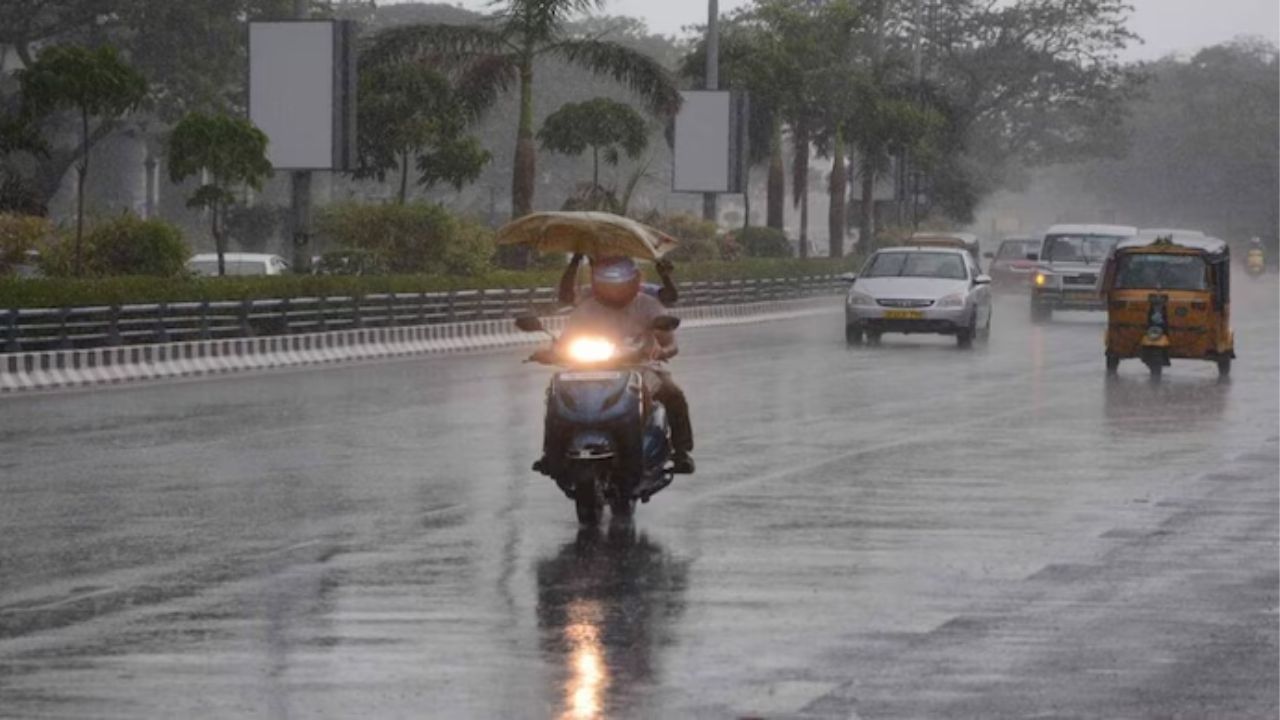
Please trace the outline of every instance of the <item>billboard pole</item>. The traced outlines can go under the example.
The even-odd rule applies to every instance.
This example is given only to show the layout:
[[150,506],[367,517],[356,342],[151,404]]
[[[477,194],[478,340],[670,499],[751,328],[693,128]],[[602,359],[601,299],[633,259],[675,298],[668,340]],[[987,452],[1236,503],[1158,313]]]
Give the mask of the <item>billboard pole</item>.
[[[708,19],[706,68],[705,73],[706,79],[705,88],[712,91],[719,90],[718,65],[719,43],[718,18],[718,0],[708,0]],[[717,222],[717,194],[709,192],[703,194],[703,216],[705,220]]]
[[[291,175],[292,186],[291,201],[293,253],[292,266],[295,272],[305,274],[311,271],[311,225],[312,175],[310,171],[293,171]],[[304,20],[309,18],[309,0],[293,0],[295,19]]]

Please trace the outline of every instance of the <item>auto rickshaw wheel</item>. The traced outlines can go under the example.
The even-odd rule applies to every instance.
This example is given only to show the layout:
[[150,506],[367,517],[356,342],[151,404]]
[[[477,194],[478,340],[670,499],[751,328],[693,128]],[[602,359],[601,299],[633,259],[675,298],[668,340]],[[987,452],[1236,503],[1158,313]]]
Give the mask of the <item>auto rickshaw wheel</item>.
[[1106,366],[1107,374],[1113,376],[1118,374],[1118,369],[1121,359],[1118,355],[1107,353],[1106,356]]
[[1230,373],[1232,365],[1232,358],[1228,357],[1221,357],[1216,360],[1220,377],[1227,377]]

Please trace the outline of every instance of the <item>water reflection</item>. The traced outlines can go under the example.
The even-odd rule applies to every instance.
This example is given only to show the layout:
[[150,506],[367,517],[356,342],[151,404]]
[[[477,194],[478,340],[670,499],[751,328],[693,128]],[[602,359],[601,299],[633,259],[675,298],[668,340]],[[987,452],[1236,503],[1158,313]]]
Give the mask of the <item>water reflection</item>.
[[1141,434],[1159,434],[1200,428],[1210,423],[1217,423],[1223,416],[1229,403],[1231,387],[1230,382],[1216,378],[1168,378],[1155,382],[1145,377],[1121,377],[1108,378],[1103,384],[1106,422],[1115,429]]
[[609,717],[611,707],[621,707],[638,686],[656,681],[659,650],[673,639],[673,624],[683,610],[689,562],[675,558],[628,522],[614,522],[605,530],[584,528],[555,555],[539,562],[536,569],[538,589],[537,616],[543,635],[543,650],[553,664],[561,668],[556,692],[562,720],[590,720]]

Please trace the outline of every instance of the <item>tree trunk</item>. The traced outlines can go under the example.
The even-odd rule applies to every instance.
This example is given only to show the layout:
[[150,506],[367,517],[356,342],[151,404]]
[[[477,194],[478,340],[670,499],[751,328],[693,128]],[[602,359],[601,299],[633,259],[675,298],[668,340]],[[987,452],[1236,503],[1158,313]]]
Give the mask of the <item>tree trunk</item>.
[[784,231],[785,185],[785,172],[781,126],[780,122],[774,122],[770,147],[770,159],[768,171],[766,210],[767,217],[766,222],[768,227]]
[[829,183],[830,203],[828,218],[829,232],[829,256],[833,258],[844,257],[844,239],[847,223],[846,208],[847,181],[844,143],[841,129],[837,128],[833,144],[833,166]]
[[221,203],[215,201],[211,208],[211,228],[215,243],[215,249],[217,257],[217,265],[219,277],[225,276],[225,252],[223,234],[219,220]]
[[399,189],[398,200],[400,205],[405,205],[407,197],[407,181],[409,170],[409,152],[401,152],[401,175]]
[[82,126],[82,158],[78,168],[77,187],[77,221],[73,268],[74,276],[78,277],[82,276],[82,246],[86,179],[89,167],[89,119],[87,110],[82,110],[81,114]]
[[802,125],[793,127],[793,201],[799,205],[800,213],[799,254],[800,258],[807,258],[809,254],[808,241],[808,223],[809,219],[808,202],[808,184],[810,147],[808,129]]
[[533,126],[533,91],[532,86],[533,76],[532,59],[527,59],[522,62],[520,69],[520,111],[515,152],[512,191],[512,218],[516,219],[532,212],[536,173],[536,163]]
[[859,229],[859,249],[864,255],[874,249],[875,241],[874,237],[875,229],[875,221],[874,216],[875,208],[874,199],[875,173],[865,153],[860,153],[861,169],[861,198],[862,210]]
[[593,144],[591,147],[591,194],[596,195],[596,188],[600,187],[600,149]]

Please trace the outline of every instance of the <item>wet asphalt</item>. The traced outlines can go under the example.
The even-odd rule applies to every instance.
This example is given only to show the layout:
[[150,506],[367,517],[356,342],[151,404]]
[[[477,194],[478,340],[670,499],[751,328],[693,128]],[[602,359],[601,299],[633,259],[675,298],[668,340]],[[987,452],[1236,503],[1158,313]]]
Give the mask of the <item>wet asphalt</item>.
[[1208,363],[1176,362],[1157,385],[1134,360],[1112,382],[1104,378],[1101,314],[1065,314],[1048,327],[1029,324],[1025,297],[999,298],[990,342],[965,352],[947,338],[887,336],[881,347],[845,348],[839,314],[754,325],[685,331],[673,370],[692,400],[700,468],[640,508],[634,523],[579,530],[570,503],[529,466],[539,446],[545,369],[521,364],[519,350],[114,389],[0,398],[0,718],[1275,718],[1280,710],[1277,668],[1280,423],[1277,288],[1273,280],[1237,284],[1234,312],[1239,358],[1228,383]]

